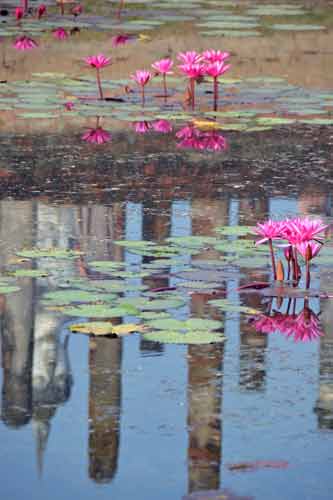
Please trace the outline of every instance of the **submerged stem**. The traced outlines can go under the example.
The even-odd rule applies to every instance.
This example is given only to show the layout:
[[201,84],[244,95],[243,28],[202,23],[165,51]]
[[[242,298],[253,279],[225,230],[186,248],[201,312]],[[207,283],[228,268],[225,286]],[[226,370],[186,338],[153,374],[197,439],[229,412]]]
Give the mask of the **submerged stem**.
[[143,108],[145,104],[145,96],[144,85],[142,85],[141,87],[142,103]]

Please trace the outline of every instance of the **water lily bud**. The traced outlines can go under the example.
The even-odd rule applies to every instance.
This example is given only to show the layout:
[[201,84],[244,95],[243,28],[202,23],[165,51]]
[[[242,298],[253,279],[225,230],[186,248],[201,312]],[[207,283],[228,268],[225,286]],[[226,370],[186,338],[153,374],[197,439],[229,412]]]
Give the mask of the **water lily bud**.
[[283,282],[284,280],[284,269],[283,264],[281,260],[280,259],[277,263],[276,276],[277,281],[279,281]]
[[312,250],[310,245],[308,245],[306,250],[305,257],[306,261],[310,261],[311,260],[313,255],[312,254]]

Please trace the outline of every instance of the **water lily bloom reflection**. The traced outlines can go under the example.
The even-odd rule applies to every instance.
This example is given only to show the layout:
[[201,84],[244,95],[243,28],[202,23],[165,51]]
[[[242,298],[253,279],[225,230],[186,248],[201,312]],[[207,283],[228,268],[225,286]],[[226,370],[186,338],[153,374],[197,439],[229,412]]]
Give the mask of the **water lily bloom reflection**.
[[20,36],[22,37],[17,38],[13,44],[13,45],[15,48],[16,49],[22,51],[30,50],[37,47],[38,46],[37,42],[30,38],[25,36]]
[[217,131],[202,131],[192,125],[187,125],[181,129],[176,133],[176,137],[181,140],[177,145],[177,147],[187,149],[192,149],[204,151],[210,151],[214,152],[224,150],[227,148],[227,142],[225,138],[222,134]]
[[158,120],[152,123],[152,126],[155,131],[161,133],[170,133],[172,130],[172,125],[168,120],[160,119],[162,120]]
[[83,8],[81,4],[79,4],[71,8],[71,14],[75,16],[76,17],[80,15],[83,11]]
[[15,10],[15,17],[18,22],[21,20],[24,14],[24,11],[22,7],[16,7]]
[[204,61],[209,63],[222,62],[226,60],[230,55],[230,53],[229,52],[225,52],[218,50],[211,49],[203,52],[202,56],[203,56]]
[[306,305],[299,314],[285,314],[278,312],[275,313],[271,316],[261,315],[250,320],[257,332],[262,333],[270,334],[275,332],[279,332],[289,338],[293,338],[295,342],[305,342],[315,340],[324,335],[320,325],[319,317]]
[[82,140],[89,143],[94,143],[99,145],[111,141],[112,137],[110,133],[101,127],[100,126],[96,128],[91,128],[86,132],[82,135]]
[[144,106],[145,96],[144,88],[152,78],[153,76],[151,72],[146,70],[136,70],[136,72],[129,77],[136,82],[141,88],[142,98],[142,103]]
[[61,27],[60,27],[52,31],[54,37],[60,40],[64,40],[68,38],[69,36],[68,32],[65,29]]
[[101,81],[100,74],[100,69],[105,67],[111,64],[111,57],[107,57],[103,54],[101,54],[94,56],[90,56],[84,59],[85,62],[90,66],[96,69],[96,76],[97,84],[99,92],[99,97],[102,101],[104,99]]
[[150,123],[147,121],[139,121],[133,123],[133,126],[136,133],[143,134],[147,133],[152,127],[151,123]]
[[112,42],[112,46],[115,47],[122,45],[124,45],[129,42],[130,38],[130,36],[126,34],[120,34],[113,36],[111,40]]

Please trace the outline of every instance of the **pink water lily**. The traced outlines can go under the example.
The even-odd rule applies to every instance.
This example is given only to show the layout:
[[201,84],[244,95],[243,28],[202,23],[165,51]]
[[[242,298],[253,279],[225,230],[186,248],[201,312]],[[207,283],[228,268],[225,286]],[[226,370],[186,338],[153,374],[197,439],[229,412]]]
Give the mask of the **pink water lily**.
[[107,57],[103,54],[98,54],[100,55],[86,57],[84,60],[87,64],[94,68],[99,69],[103,68],[111,64],[111,57]]
[[142,100],[142,105],[144,105],[145,99],[145,93],[144,89],[145,87],[149,82],[152,78],[153,76],[151,72],[147,70],[136,70],[136,72],[129,77],[136,82],[141,88]]
[[173,62],[171,59],[167,58],[166,59],[162,59],[152,64],[152,68],[155,69],[158,74],[173,74],[173,70],[172,72],[171,70],[173,66]]
[[157,73],[162,75],[163,80],[164,96],[167,97],[167,93],[166,76],[167,75],[173,74],[173,70],[172,72],[171,70],[173,66],[173,62],[171,59],[167,58],[166,59],[162,59],[152,64],[152,67]]
[[37,9],[37,18],[40,19],[41,19],[41,18],[46,12],[47,11],[46,6],[45,4],[40,4]]
[[291,245],[295,245],[305,241],[317,240],[321,241],[324,237],[319,234],[324,232],[328,227],[328,225],[325,225],[321,219],[299,218],[287,219],[283,222],[283,227],[281,232],[283,238],[287,240]]
[[213,81],[214,103],[214,110],[216,111],[218,107],[218,81],[219,77],[223,75],[224,73],[230,69],[231,65],[229,64],[225,64],[224,60],[220,61],[217,61],[211,62],[205,66],[205,74],[209,76],[213,77]]
[[189,78],[189,89],[192,108],[193,110],[195,106],[195,82],[202,77],[205,73],[205,69],[204,65],[200,63],[186,63],[179,66],[180,71]]
[[311,260],[318,255],[322,247],[322,244],[313,242],[314,241],[304,241],[295,245],[298,252],[302,255],[305,260]]
[[37,47],[38,46],[37,42],[30,38],[25,36],[20,36],[22,37],[17,38],[13,44],[16,50],[25,51],[33,49]]
[[273,271],[274,279],[275,281],[277,277],[275,258],[274,251],[272,243],[273,240],[281,238],[281,232],[283,225],[281,222],[269,219],[269,220],[263,223],[257,223],[256,228],[253,230],[259,235],[264,237],[256,242],[256,246],[268,241],[270,250]]
[[52,32],[54,37],[60,40],[64,40],[68,38],[69,36],[68,32],[64,29],[65,28],[60,27],[58,28],[57,28]]
[[102,101],[104,99],[101,81],[100,73],[100,69],[105,67],[111,64],[111,57],[107,57],[103,54],[100,54],[96,56],[90,56],[84,59],[85,62],[92,67],[96,69],[96,76],[97,84],[99,92],[99,97]]
[[271,240],[281,239],[281,231],[284,226],[282,222],[269,219],[268,221],[261,223],[257,223],[257,224],[254,230],[256,234],[263,237],[256,242],[256,246],[262,244]]
[[110,133],[101,127],[100,126],[96,128],[91,128],[86,132],[82,135],[82,140],[89,143],[94,143],[100,145],[105,143],[111,141],[112,137]]
[[152,126],[155,131],[161,133],[170,133],[172,130],[172,124],[167,120],[161,119],[152,123]]
[[67,111],[72,111],[74,108],[74,103],[69,101],[69,102],[64,103],[64,106]]
[[177,56],[177,59],[183,64],[195,64],[199,63],[203,60],[203,56],[195,51],[189,51],[185,52],[179,52]]
[[202,56],[205,62],[212,63],[225,61],[230,55],[230,53],[229,52],[225,52],[218,50],[210,49],[203,52]]

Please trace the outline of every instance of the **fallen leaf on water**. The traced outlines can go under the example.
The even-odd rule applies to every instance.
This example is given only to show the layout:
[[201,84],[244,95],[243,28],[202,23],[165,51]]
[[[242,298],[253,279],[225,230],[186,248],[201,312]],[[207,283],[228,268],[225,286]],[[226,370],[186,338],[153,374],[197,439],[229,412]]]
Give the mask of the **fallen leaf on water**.
[[84,323],[74,324],[70,326],[70,330],[75,333],[80,333],[97,336],[114,335],[119,337],[127,335],[136,332],[144,332],[146,329],[144,325],[132,324],[125,324],[115,325],[110,322],[104,321],[96,321],[94,322],[88,322]]
[[153,39],[149,36],[145,34],[140,33],[138,37],[139,41],[146,42],[148,42],[152,40]]

